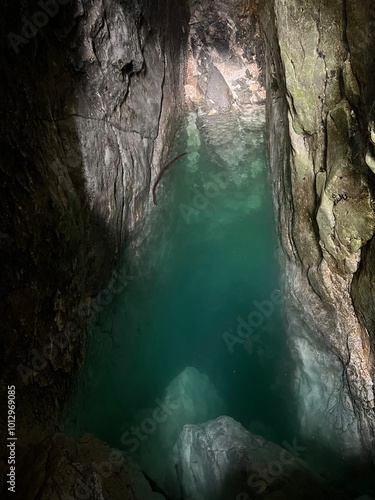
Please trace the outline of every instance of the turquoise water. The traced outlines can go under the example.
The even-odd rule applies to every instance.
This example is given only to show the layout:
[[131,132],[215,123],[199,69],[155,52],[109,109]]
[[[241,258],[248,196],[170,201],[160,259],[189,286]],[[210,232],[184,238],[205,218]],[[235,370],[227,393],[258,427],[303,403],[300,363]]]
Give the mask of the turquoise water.
[[[271,298],[278,297],[279,273],[275,252],[277,245],[272,208],[271,191],[262,127],[242,128],[231,151],[241,151],[240,160],[223,161],[226,144],[220,149],[204,142],[205,135],[192,127],[186,131],[187,121],[171,149],[170,159],[187,149],[190,154],[179,160],[166,172],[158,188],[158,205],[153,207],[145,228],[145,237],[137,260],[127,255],[125,262],[127,284],[99,314],[94,327],[80,386],[74,420],[69,424],[73,433],[91,432],[112,445],[125,449],[120,437],[144,408],[152,408],[168,384],[187,367],[193,367],[207,375],[225,404],[225,412],[240,422],[247,428],[279,443],[294,438],[294,406],[291,388],[291,372],[280,305],[270,304]],[[242,328],[248,338],[243,340],[237,336],[238,327],[250,315],[256,325]]]

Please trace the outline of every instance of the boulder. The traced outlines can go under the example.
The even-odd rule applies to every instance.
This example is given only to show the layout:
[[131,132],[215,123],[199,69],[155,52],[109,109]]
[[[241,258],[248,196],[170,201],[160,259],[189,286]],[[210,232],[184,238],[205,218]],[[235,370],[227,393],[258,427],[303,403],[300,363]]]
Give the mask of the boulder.
[[164,409],[164,418],[155,418],[157,414],[154,409],[145,409],[138,413],[133,422],[135,426],[139,426],[141,431],[146,430],[146,422],[150,430],[147,435],[134,453],[134,458],[148,476],[173,498],[177,498],[178,492],[177,478],[172,457],[173,447],[184,426],[188,424],[196,424],[217,417],[223,413],[225,409],[224,404],[208,377],[193,367],[187,367],[175,377],[167,387],[159,407]]
[[316,499],[351,498],[342,491],[337,491],[324,485],[322,481],[312,473],[298,455],[305,448],[298,445],[295,438],[291,444],[284,442],[288,450],[249,432],[239,423],[229,416],[222,416],[216,419],[200,425],[186,425],[174,446],[174,462],[181,490],[179,498],[186,500],[248,500],[257,498],[268,499]]

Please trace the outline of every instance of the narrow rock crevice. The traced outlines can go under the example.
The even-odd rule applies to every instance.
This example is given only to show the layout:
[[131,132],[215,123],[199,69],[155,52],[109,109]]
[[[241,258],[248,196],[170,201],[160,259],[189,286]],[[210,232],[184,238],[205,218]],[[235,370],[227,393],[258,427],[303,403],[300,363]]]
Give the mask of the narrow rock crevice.
[[[5,402],[7,385],[15,383],[17,394],[17,424],[21,497],[33,499],[76,494],[81,483],[93,498],[161,498],[144,479],[138,467],[121,454],[111,464],[120,485],[113,486],[109,476],[100,484],[93,463],[107,462],[108,446],[88,434],[77,442],[56,431],[73,393],[88,341],[87,329],[101,302],[103,289],[110,283],[125,251],[136,254],[149,228],[144,221],[152,208],[153,188],[168,157],[168,149],[182,113],[187,109],[195,114],[213,162],[219,165],[230,156],[234,165],[247,157],[242,138],[244,130],[262,125],[265,105],[268,134],[268,146],[276,224],[282,249],[278,252],[283,273],[289,346],[295,363],[294,390],[298,403],[299,436],[303,436],[312,463],[318,445],[327,448],[327,462],[341,462],[339,473],[352,477],[375,464],[374,384],[375,368],[375,78],[375,11],[372,0],[315,0],[213,1],[88,0],[53,3],[57,11],[49,15],[40,2],[4,0],[0,29],[2,36],[0,96],[1,160],[0,239],[3,267],[0,310],[4,331],[0,343],[2,367],[0,396]],[[185,442],[178,436],[179,474],[182,492],[194,487],[197,495],[206,489],[185,462],[186,443],[201,442],[211,451],[219,442],[218,429],[258,450],[260,467],[279,455],[279,447],[250,434],[223,416],[212,429],[211,423],[184,428]],[[246,478],[258,470],[247,462],[240,476],[229,470],[224,495],[230,495],[237,480],[245,488]],[[290,474],[292,480],[302,474],[308,484],[316,484],[303,464],[296,461]],[[211,475],[216,457],[199,455],[200,467]],[[231,442],[225,452],[241,461],[244,451]],[[37,11],[49,20],[43,27],[34,26]],[[303,485],[297,480],[290,494],[301,495]],[[1,416],[1,433],[6,434],[6,423]]]

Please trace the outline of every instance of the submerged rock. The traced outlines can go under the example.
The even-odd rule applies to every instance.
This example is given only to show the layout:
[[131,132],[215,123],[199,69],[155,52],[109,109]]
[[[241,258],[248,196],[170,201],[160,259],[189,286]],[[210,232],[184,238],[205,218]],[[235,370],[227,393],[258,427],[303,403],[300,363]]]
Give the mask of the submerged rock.
[[62,434],[56,434],[32,449],[19,449],[18,453],[22,452],[25,464],[33,463],[32,469],[27,465],[20,466],[18,473],[23,478],[17,485],[17,498],[31,500],[66,500],[79,499],[102,500],[131,500],[135,498],[145,500],[163,500],[164,496],[159,493],[153,492],[149,484],[138,466],[122,452],[116,449],[111,449],[107,444],[91,435],[87,434],[77,441]]
[[179,498],[186,500],[247,500],[256,498],[281,500],[322,499],[328,500],[350,498],[345,492],[324,487],[322,483],[297,456],[302,448],[294,441],[288,446],[296,455],[275,444],[249,432],[231,417],[221,416],[215,420],[199,425],[186,425],[174,446],[174,461],[181,489]]
[[193,424],[203,422],[216,417],[225,412],[224,404],[208,377],[193,367],[187,367],[169,384],[162,399],[159,403],[160,408],[164,409],[164,417],[155,419],[155,411],[150,409],[138,413],[134,420],[135,425],[140,425],[141,429],[145,428],[144,423],[153,420],[155,424],[145,440],[139,443],[139,448],[134,452],[134,457],[146,474],[152,478],[160,487],[174,498],[178,492],[177,479],[172,457],[173,447],[185,424]]

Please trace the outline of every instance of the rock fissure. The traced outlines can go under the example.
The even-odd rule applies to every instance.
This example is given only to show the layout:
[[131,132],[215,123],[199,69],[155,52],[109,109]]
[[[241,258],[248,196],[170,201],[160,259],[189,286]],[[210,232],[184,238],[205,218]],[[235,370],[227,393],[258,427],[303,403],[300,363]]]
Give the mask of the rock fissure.
[[[77,114],[72,114],[68,116],[60,118],[52,118],[52,119],[44,117],[37,118],[41,121],[45,121],[49,122],[54,123],[62,122],[70,120],[73,118],[77,118],[90,121],[96,121],[105,123],[111,126],[112,128],[122,132],[138,134],[142,139],[149,139],[153,141],[154,137],[148,136],[144,136],[137,130],[122,128],[117,124],[105,118],[105,117],[101,118],[97,118],[90,116],[85,116]],[[34,121],[33,119],[29,121]]]
[[[375,13],[371,0],[318,0],[267,0],[263,2],[223,1],[184,2],[136,0],[129,2],[92,0],[71,3],[18,49],[17,59],[9,42],[1,57],[5,78],[0,84],[3,196],[1,247],[4,251],[4,298],[1,311],[5,332],[1,347],[5,378],[15,378],[22,408],[18,437],[39,456],[40,481],[50,474],[55,485],[62,486],[54,465],[61,445],[74,470],[65,491],[73,492],[77,478],[96,477],[80,446],[54,434],[64,400],[69,397],[87,339],[85,329],[94,301],[110,277],[126,245],[129,252],[141,246],[145,215],[152,203],[153,181],[157,180],[182,108],[183,83],[188,109],[202,109],[199,119],[208,143],[217,140],[210,152],[217,164],[228,158],[228,150],[235,150],[237,161],[243,160],[243,144],[233,136],[217,139],[224,129],[219,117],[222,113],[240,130],[249,107],[264,105],[266,79],[268,137],[276,221],[283,250],[282,258],[290,348],[295,361],[294,390],[298,400],[299,433],[313,449],[317,440],[349,461],[374,461],[375,243],[374,185],[375,159],[375,85],[371,76],[375,66]],[[228,472],[226,461],[217,458],[216,452],[242,458],[247,475],[254,474],[282,451],[268,441],[254,443],[254,438],[225,417],[217,423],[185,428],[174,449],[182,464],[187,458],[187,449],[196,439],[208,449],[208,464],[202,454],[184,470],[183,491],[193,488],[200,495],[201,467],[208,475]],[[6,0],[1,25],[4,33],[13,32],[24,12],[19,5]],[[79,332],[55,358],[48,353],[55,344],[49,334],[66,331],[68,337],[72,323]],[[34,491],[34,497],[53,498],[52,485],[45,488],[27,476],[22,492]],[[95,478],[94,496],[115,495],[106,481],[101,487]],[[114,473],[126,492],[130,489],[125,466]],[[258,467],[245,460],[246,450],[260,450]],[[90,452],[105,457],[104,444],[95,441]],[[260,49],[259,22],[266,54]],[[229,445],[218,446],[228,435]],[[136,486],[129,499],[138,495]],[[34,7],[26,0],[22,7]],[[185,43],[189,54],[184,61]],[[48,443],[40,444],[48,433]]]

